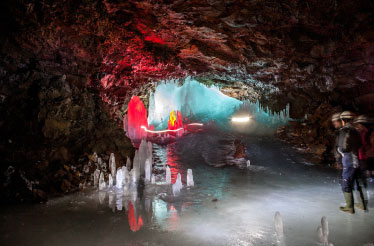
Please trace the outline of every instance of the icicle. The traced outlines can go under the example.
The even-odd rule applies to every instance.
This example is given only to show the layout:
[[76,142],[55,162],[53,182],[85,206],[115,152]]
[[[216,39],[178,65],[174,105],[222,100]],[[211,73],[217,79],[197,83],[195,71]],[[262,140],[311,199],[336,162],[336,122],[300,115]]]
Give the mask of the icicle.
[[166,184],[171,184],[171,173],[170,168],[168,165],[166,168]]
[[173,194],[174,196],[178,196],[180,194],[180,190],[181,190],[183,186],[182,184],[181,177],[180,173],[178,173],[176,181],[173,185],[172,188]]
[[194,181],[193,176],[192,169],[188,169],[187,172],[187,187],[193,187],[194,185]]

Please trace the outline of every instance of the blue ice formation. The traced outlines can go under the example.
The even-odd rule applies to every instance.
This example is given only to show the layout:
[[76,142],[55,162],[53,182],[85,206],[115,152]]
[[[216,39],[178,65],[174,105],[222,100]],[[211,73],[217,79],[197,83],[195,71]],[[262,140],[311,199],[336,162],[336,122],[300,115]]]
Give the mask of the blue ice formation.
[[150,94],[148,116],[148,125],[154,125],[156,130],[166,129],[171,110],[180,110],[183,120],[187,117],[189,121],[206,123],[212,121],[219,125],[227,125],[230,121],[232,117],[238,114],[247,113],[260,124],[264,124],[270,127],[283,125],[287,123],[289,118],[288,107],[279,113],[274,113],[269,110],[262,107],[258,102],[254,103],[247,101],[243,102],[225,95],[215,86],[208,87],[200,83],[191,77],[187,77],[181,87],[176,80],[172,80],[164,81],[156,87],[155,92]]

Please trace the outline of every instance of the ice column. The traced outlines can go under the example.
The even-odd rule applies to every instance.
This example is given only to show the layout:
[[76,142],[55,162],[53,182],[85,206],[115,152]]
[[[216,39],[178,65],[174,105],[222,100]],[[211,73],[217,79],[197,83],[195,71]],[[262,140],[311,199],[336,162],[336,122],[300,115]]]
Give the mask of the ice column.
[[247,168],[251,167],[250,166],[250,160],[247,160]]
[[155,175],[152,174],[151,179],[151,184],[156,184]]
[[171,171],[169,166],[167,166],[166,169],[166,184],[171,184]]
[[190,187],[194,186],[194,182],[193,177],[192,169],[188,169],[187,172],[187,186]]
[[180,173],[178,173],[176,181],[173,185],[172,187],[173,195],[175,196],[179,195],[180,191],[181,190],[183,186],[182,184],[181,177]]
[[109,165],[112,177],[116,177],[116,166],[114,153],[111,153],[109,161]]

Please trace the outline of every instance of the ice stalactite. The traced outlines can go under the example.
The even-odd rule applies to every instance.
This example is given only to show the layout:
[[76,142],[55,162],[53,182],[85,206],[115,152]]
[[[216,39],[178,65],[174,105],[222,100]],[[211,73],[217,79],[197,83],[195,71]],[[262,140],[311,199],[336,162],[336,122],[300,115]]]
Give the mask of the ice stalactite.
[[102,190],[106,188],[106,184],[104,176],[104,174],[102,171],[99,178],[99,190]]
[[178,173],[177,178],[175,182],[172,186],[173,195],[176,196],[178,196],[180,193],[180,191],[182,188],[183,187],[181,179],[181,175],[182,174]]
[[109,166],[112,177],[116,177],[116,165],[114,153],[111,153],[109,160]]
[[169,166],[167,166],[166,169],[166,175],[165,180],[166,184],[171,184],[171,171]]
[[276,128],[283,125],[286,125],[290,119],[289,114],[289,105],[287,105],[285,109],[284,109],[279,112],[274,112],[267,107],[265,109],[257,100],[256,104],[249,101],[244,101],[242,105],[239,106],[234,115],[235,116],[247,115],[258,123],[264,125],[268,127],[272,127]]
[[194,185],[194,181],[193,176],[192,169],[188,169],[187,172],[187,187],[193,187]]
[[148,128],[147,114],[147,110],[145,108],[143,103],[138,96],[133,96],[130,101],[128,105],[128,110],[127,115],[128,116],[123,119],[128,121],[123,125],[127,127],[127,135],[130,139],[134,141],[134,140],[138,141],[142,139],[147,137],[147,131],[146,133],[142,127],[143,126],[147,128]]

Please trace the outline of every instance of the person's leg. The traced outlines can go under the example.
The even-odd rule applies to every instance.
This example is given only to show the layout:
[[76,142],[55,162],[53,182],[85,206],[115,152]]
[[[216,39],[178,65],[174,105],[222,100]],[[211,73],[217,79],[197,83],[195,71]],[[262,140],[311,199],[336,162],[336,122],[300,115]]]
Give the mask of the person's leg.
[[344,155],[342,162],[343,160],[342,184],[342,188],[344,196],[346,202],[346,206],[342,206],[339,208],[341,211],[353,214],[354,212],[354,205],[353,207],[354,202],[352,190],[353,189],[355,169],[353,167],[351,160],[351,158],[349,158],[349,155]]
[[363,187],[365,187],[365,182],[363,185],[363,180],[364,178],[362,173],[360,169],[356,169],[358,170],[355,170],[355,178],[354,183],[355,181],[357,193],[358,203],[355,204],[355,207],[365,211],[367,209],[366,204],[366,203],[363,191]]

